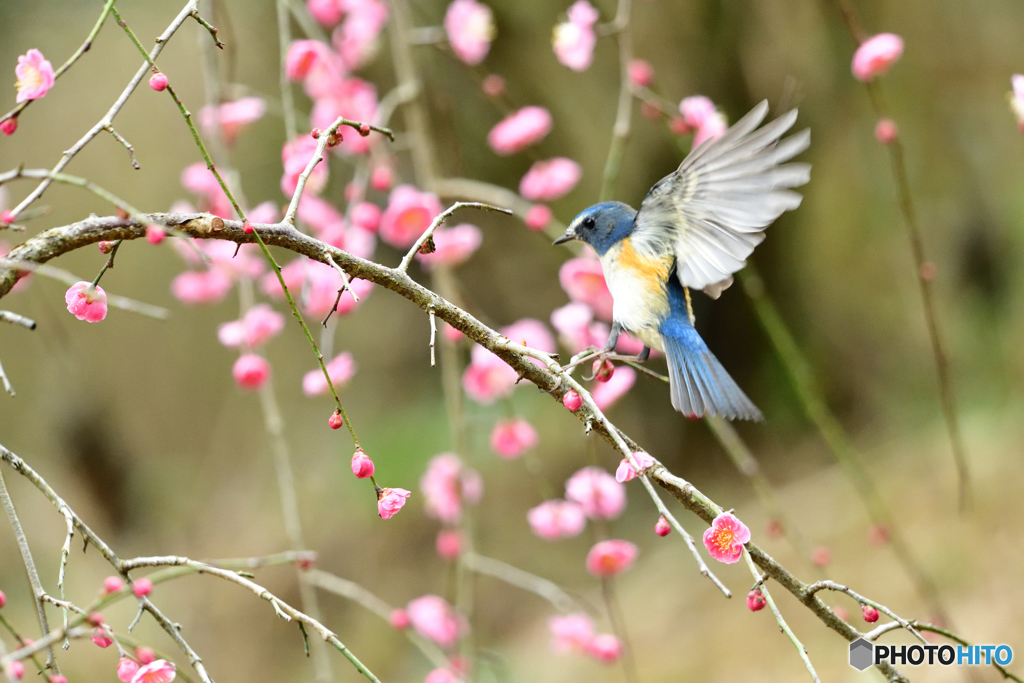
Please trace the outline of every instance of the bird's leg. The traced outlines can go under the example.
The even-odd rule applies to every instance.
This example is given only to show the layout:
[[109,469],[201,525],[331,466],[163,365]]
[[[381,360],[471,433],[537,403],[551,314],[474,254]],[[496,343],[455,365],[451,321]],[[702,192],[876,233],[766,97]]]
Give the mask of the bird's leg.
[[644,345],[640,353],[637,355],[636,360],[639,362],[643,362],[648,360],[651,350],[647,345]]
[[617,344],[618,338],[622,331],[622,327],[618,322],[613,320],[613,321],[609,337],[602,351],[605,354],[613,352]]
[[695,325],[695,317],[693,312],[692,305],[689,288],[684,286],[684,292],[685,298],[688,317],[690,321],[691,325]]

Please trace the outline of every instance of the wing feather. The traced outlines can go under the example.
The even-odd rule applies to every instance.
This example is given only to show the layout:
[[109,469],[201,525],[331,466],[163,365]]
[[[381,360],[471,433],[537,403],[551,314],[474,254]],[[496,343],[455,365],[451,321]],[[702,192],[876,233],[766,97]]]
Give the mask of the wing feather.
[[675,257],[677,277],[684,286],[706,290],[715,296],[731,283],[731,275],[744,267],[748,256],[764,238],[764,230],[784,212],[799,207],[803,197],[791,189],[805,185],[810,179],[810,165],[802,163],[785,163],[809,147],[810,133],[806,130],[781,139],[797,120],[795,109],[759,128],[768,111],[767,101],[760,103],[716,140],[704,142],[689,154],[676,171],[656,183],[644,200],[636,217],[631,242],[637,250],[649,255],[671,254]]

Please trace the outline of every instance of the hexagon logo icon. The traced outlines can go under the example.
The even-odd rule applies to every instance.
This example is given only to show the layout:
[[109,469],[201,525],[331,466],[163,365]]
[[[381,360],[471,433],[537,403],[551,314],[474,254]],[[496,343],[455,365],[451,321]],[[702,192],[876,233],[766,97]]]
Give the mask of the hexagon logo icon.
[[859,671],[863,671],[873,665],[873,644],[863,638],[859,638],[850,643],[850,649],[849,662],[851,666]]

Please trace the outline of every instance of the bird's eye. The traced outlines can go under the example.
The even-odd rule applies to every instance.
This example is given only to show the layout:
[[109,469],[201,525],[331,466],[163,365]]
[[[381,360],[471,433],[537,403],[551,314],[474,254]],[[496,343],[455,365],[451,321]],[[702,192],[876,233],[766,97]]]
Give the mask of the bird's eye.
[[582,222],[582,227],[585,229],[593,229],[595,226],[595,219],[592,217],[586,217]]

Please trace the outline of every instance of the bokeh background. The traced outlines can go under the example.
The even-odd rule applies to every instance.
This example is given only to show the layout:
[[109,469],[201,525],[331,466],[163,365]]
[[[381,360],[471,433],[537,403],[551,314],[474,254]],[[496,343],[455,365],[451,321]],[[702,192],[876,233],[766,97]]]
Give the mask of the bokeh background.
[[[812,175],[801,209],[779,218],[753,260],[817,377],[950,612],[955,630],[975,643],[1008,643],[1024,656],[1022,486],[1024,283],[1024,143],[1006,101],[1010,75],[1023,69],[1024,8],[1013,0],[856,3],[868,32],[893,31],[906,38],[906,54],[881,84],[903,140],[929,260],[937,264],[936,298],[973,477],[974,507],[958,516],[955,477],[913,265],[885,149],[874,140],[870,100],[849,69],[854,44],[831,2],[637,0],[631,21],[636,53],[655,65],[657,91],[670,100],[705,93],[734,120],[763,98],[800,106],[799,126],[810,127]],[[166,322],[113,310],[102,324],[86,325],[65,312],[63,284],[35,276],[28,290],[6,297],[2,306],[38,320],[36,332],[0,326],[0,357],[19,395],[0,397],[0,441],[35,467],[122,556],[171,553],[200,558],[254,556],[287,549],[270,449],[256,396],[238,391],[229,374],[235,355],[216,341],[216,325],[237,316],[237,301],[186,309],[168,291],[182,264],[173,249],[126,243],[103,283],[109,291],[171,308]],[[437,523],[425,517],[416,485],[430,456],[454,448],[442,398],[441,373],[428,365],[427,318],[405,300],[382,289],[338,326],[334,347],[352,351],[360,369],[342,397],[383,482],[415,491],[407,509],[386,524],[377,517],[370,487],[350,476],[348,435],[327,429],[330,401],[303,397],[300,377],[315,366],[307,343],[293,324],[267,347],[297,479],[306,542],[319,553],[318,567],[360,583],[395,606],[428,592],[454,597],[455,572],[433,552]],[[543,0],[492,0],[499,35],[484,66],[470,70],[441,49],[415,48],[443,172],[516,188],[531,158],[494,156],[484,138],[502,114],[479,91],[483,74],[502,74],[512,102],[550,107],[556,124],[537,154],[576,158],[585,170],[579,187],[552,207],[563,222],[597,199],[619,84],[614,41],[599,40],[593,67],[580,75],[556,63],[550,33],[568,4]],[[865,510],[803,409],[740,286],[714,303],[697,296],[698,327],[715,353],[768,416],[765,425],[738,425],[803,537],[832,551],[827,574],[909,617],[929,618],[928,610],[889,548],[871,544]],[[618,582],[642,681],[802,680],[807,673],[768,612],[750,613],[743,602],[752,580],[743,565],[713,567],[737,596],[727,602],[697,571],[678,537],[656,538],[652,503],[633,483],[626,513],[611,531],[640,545],[639,564]],[[191,577],[160,586],[154,597],[179,623],[217,681],[313,679],[298,633],[250,594],[212,578]],[[476,550],[551,579],[600,607],[600,586],[583,569],[592,535],[552,544],[531,536],[524,513],[544,498],[522,461],[499,461],[486,443],[491,425],[511,408],[467,405],[465,461],[483,474],[486,495],[471,517]],[[765,537],[766,513],[705,426],[672,412],[664,384],[642,378],[609,416],[660,460],[748,522],[757,541],[805,580],[820,573],[783,540]],[[229,47],[217,57],[224,80],[268,100],[269,114],[244,132],[232,155],[250,203],[286,201],[279,189],[282,144],[275,6],[268,0],[220,0],[209,13]],[[143,170],[132,171],[123,148],[101,135],[68,167],[146,210],[161,211],[185,196],[180,171],[201,158],[169,98],[141,87],[114,122],[135,147]],[[48,167],[106,111],[139,65],[135,49],[110,22],[81,62],[22,117],[17,134],[0,142],[0,169]],[[622,669],[550,652],[546,622],[554,610],[536,597],[482,576],[475,580],[472,642],[480,681],[622,681]],[[567,254],[511,218],[473,214],[485,235],[483,248],[455,274],[469,309],[496,326],[529,316],[544,320],[567,300],[556,275]],[[12,78],[17,56],[34,46],[58,64],[82,42],[102,3],[4,0],[0,65]],[[556,491],[573,471],[594,462],[613,470],[618,456],[544,396],[525,386],[510,401],[541,432],[539,477]],[[403,636],[352,603],[322,594],[324,621],[385,681],[418,681],[431,667]],[[636,113],[616,198],[636,205],[651,184],[676,166],[690,143]],[[46,583],[54,589],[64,521],[27,482],[4,470]],[[846,665],[846,643],[778,588],[773,594],[825,680],[867,680]],[[205,102],[200,28],[187,22],[159,62],[193,112]],[[30,595],[10,530],[0,531],[0,587],[7,595],[6,618],[34,635]],[[55,185],[43,198],[49,214],[31,222],[28,234],[111,210],[90,194]],[[114,680],[115,654],[80,641],[60,660],[70,680]],[[117,5],[146,45],[179,11],[181,2],[125,0]],[[92,550],[71,556],[68,595],[86,604],[110,570]],[[262,570],[258,579],[294,605],[299,600],[292,568]],[[385,94],[395,83],[386,34],[380,56],[362,74]],[[90,247],[54,263],[90,280],[104,259]],[[411,6],[416,26],[438,26],[447,3],[419,0]],[[326,196],[341,205],[351,167],[335,158]],[[913,681],[968,680],[964,670],[906,667]],[[173,653],[166,635],[145,617],[135,635]],[[840,596],[826,596],[862,628],[858,605]],[[336,681],[360,680],[348,662],[332,656]],[[123,631],[133,608],[123,603],[105,616]],[[8,187],[11,206],[33,187],[25,181]],[[394,266],[401,254],[382,245],[376,258]],[[679,518],[697,536],[705,525],[682,510]],[[412,179],[408,154],[399,150],[399,177]],[[978,669],[970,680],[1000,680],[994,671]],[[596,1],[605,19],[615,12],[611,0]],[[310,106],[296,87],[300,111]]]

